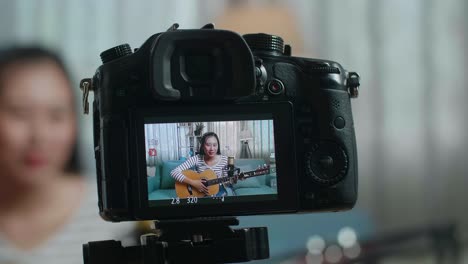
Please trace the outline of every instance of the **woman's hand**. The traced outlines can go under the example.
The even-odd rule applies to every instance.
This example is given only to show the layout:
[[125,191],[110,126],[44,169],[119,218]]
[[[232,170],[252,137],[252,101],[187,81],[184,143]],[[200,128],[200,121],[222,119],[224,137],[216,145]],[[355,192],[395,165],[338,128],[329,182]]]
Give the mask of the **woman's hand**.
[[204,185],[202,180],[191,180],[189,184],[194,188],[200,192],[205,194],[208,195],[208,187]]

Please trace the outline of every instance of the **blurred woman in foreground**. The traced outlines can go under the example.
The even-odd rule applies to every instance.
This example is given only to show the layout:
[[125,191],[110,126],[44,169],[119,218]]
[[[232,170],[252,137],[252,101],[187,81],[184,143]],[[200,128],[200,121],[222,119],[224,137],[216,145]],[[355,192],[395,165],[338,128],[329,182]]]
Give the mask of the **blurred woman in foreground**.
[[[75,102],[69,76],[60,58],[50,51],[35,47],[16,48],[0,51],[0,263],[82,263],[81,244],[96,238],[90,234],[102,235],[106,227],[98,226],[104,223],[97,214],[97,202],[95,190],[88,188],[91,184],[85,184],[85,177],[79,176],[77,157],[77,123],[75,109]],[[98,237],[102,240],[110,237]]]

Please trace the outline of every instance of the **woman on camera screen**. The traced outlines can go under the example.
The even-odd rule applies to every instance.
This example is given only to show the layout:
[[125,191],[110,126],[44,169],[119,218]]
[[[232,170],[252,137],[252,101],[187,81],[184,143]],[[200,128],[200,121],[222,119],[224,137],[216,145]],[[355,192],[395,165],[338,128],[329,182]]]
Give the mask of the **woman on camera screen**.
[[[171,171],[171,175],[176,181],[192,186],[195,190],[208,196],[210,192],[209,187],[205,185],[202,179],[197,179],[196,176],[191,178],[184,175],[184,171],[194,168],[197,173],[202,173],[209,170],[215,173],[217,178],[222,178],[227,176],[226,170],[228,162],[227,156],[221,155],[219,138],[215,132],[207,132],[202,137],[200,141],[200,146],[199,153],[192,157],[191,157]],[[235,195],[231,185],[229,182],[221,182],[219,185],[219,191],[213,196],[220,196]]]

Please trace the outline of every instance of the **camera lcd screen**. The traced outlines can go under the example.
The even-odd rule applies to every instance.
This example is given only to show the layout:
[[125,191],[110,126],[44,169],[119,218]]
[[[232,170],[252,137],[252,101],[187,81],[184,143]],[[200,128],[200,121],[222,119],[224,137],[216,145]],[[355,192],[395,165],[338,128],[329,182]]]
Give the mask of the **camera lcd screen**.
[[278,197],[276,173],[274,122],[272,115],[263,114],[255,119],[237,120],[218,120],[214,117],[184,122],[164,122],[161,118],[154,120],[148,117],[144,120],[144,127],[147,177],[148,197],[148,206],[153,207],[162,207],[193,206],[207,204],[223,204],[246,203],[264,201],[276,201]]

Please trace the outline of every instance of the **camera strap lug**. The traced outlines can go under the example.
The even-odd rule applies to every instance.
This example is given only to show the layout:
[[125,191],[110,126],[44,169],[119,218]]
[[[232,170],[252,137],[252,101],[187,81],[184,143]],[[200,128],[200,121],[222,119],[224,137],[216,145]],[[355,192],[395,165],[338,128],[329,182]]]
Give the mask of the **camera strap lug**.
[[166,31],[167,32],[171,31],[175,31],[179,28],[179,24],[177,23],[175,23],[169,27]]
[[349,72],[348,75],[347,81],[348,93],[349,93],[351,98],[357,98],[359,95],[360,77],[356,72]]
[[92,85],[92,79],[90,78],[84,78],[86,79],[82,79],[80,83],[80,89],[81,89],[83,93],[82,102],[83,106],[83,110],[84,114],[88,114],[89,112],[89,104],[88,100],[89,92],[93,90]]
[[210,24],[207,24],[200,28],[203,29],[214,29],[215,27],[216,26],[212,23],[208,23]]

